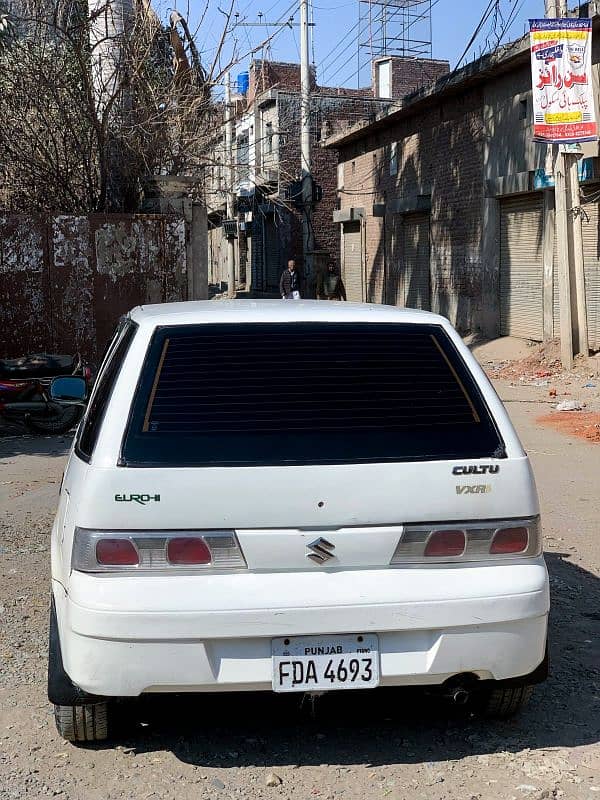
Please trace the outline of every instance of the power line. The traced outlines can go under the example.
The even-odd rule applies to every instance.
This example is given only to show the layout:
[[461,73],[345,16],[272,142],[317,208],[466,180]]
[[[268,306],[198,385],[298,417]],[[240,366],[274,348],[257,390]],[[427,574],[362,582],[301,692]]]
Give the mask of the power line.
[[[358,27],[359,23],[357,22],[345,35],[338,43],[321,61],[318,66],[326,71],[325,65],[329,62],[332,55],[342,46],[344,42],[353,31]],[[342,57],[343,53],[337,58],[331,63],[334,63],[338,60],[339,57]]]
[[464,50],[461,56],[458,60],[453,71],[449,74],[448,78],[457,71],[483,26],[491,14],[494,7],[499,4],[499,0],[490,0],[477,25],[474,32]]

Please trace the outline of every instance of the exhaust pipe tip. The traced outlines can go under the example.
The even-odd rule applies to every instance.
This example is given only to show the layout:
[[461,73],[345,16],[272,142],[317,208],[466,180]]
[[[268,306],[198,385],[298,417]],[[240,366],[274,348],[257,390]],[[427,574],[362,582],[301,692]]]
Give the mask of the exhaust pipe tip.
[[455,705],[466,705],[470,698],[470,692],[463,687],[460,687],[455,689],[451,692],[450,697],[452,701]]

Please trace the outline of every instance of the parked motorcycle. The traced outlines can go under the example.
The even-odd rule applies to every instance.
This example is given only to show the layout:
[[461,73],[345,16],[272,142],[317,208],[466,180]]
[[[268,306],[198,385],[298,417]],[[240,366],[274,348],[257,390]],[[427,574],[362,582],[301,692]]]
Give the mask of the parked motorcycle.
[[[86,398],[91,382],[91,369],[82,362],[80,355],[74,356],[41,353],[29,355],[21,358],[0,360],[0,416],[12,420],[20,420],[33,432],[51,434],[65,433],[78,423],[83,413]],[[75,396],[68,400],[56,399],[57,395],[52,390],[52,384],[58,381],[61,376],[76,376],[79,380],[74,383],[79,387]]]

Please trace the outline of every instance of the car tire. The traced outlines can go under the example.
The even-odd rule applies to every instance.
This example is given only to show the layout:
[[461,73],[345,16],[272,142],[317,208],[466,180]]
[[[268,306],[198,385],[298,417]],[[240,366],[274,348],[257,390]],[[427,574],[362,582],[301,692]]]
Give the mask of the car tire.
[[60,435],[68,433],[74,426],[78,424],[83,414],[83,409],[78,406],[69,406],[59,410],[56,414],[29,414],[25,419],[25,423],[28,429],[35,433],[53,435]]
[[483,705],[483,711],[484,715],[490,718],[503,719],[511,717],[518,713],[529,700],[533,692],[533,686],[527,685],[504,686],[500,685],[489,688],[486,694]]
[[105,701],[98,703],[74,706],[68,705],[54,705],[54,714],[56,727],[61,737],[70,742],[94,742],[106,740],[108,733],[108,705]]

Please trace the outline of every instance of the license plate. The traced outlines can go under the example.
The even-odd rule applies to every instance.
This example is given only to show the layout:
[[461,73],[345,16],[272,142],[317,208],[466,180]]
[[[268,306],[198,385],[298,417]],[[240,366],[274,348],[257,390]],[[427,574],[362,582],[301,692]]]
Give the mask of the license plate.
[[309,636],[278,638],[272,641],[273,690],[277,692],[290,692],[369,688],[379,685],[379,655],[377,634],[353,634],[351,635]]

